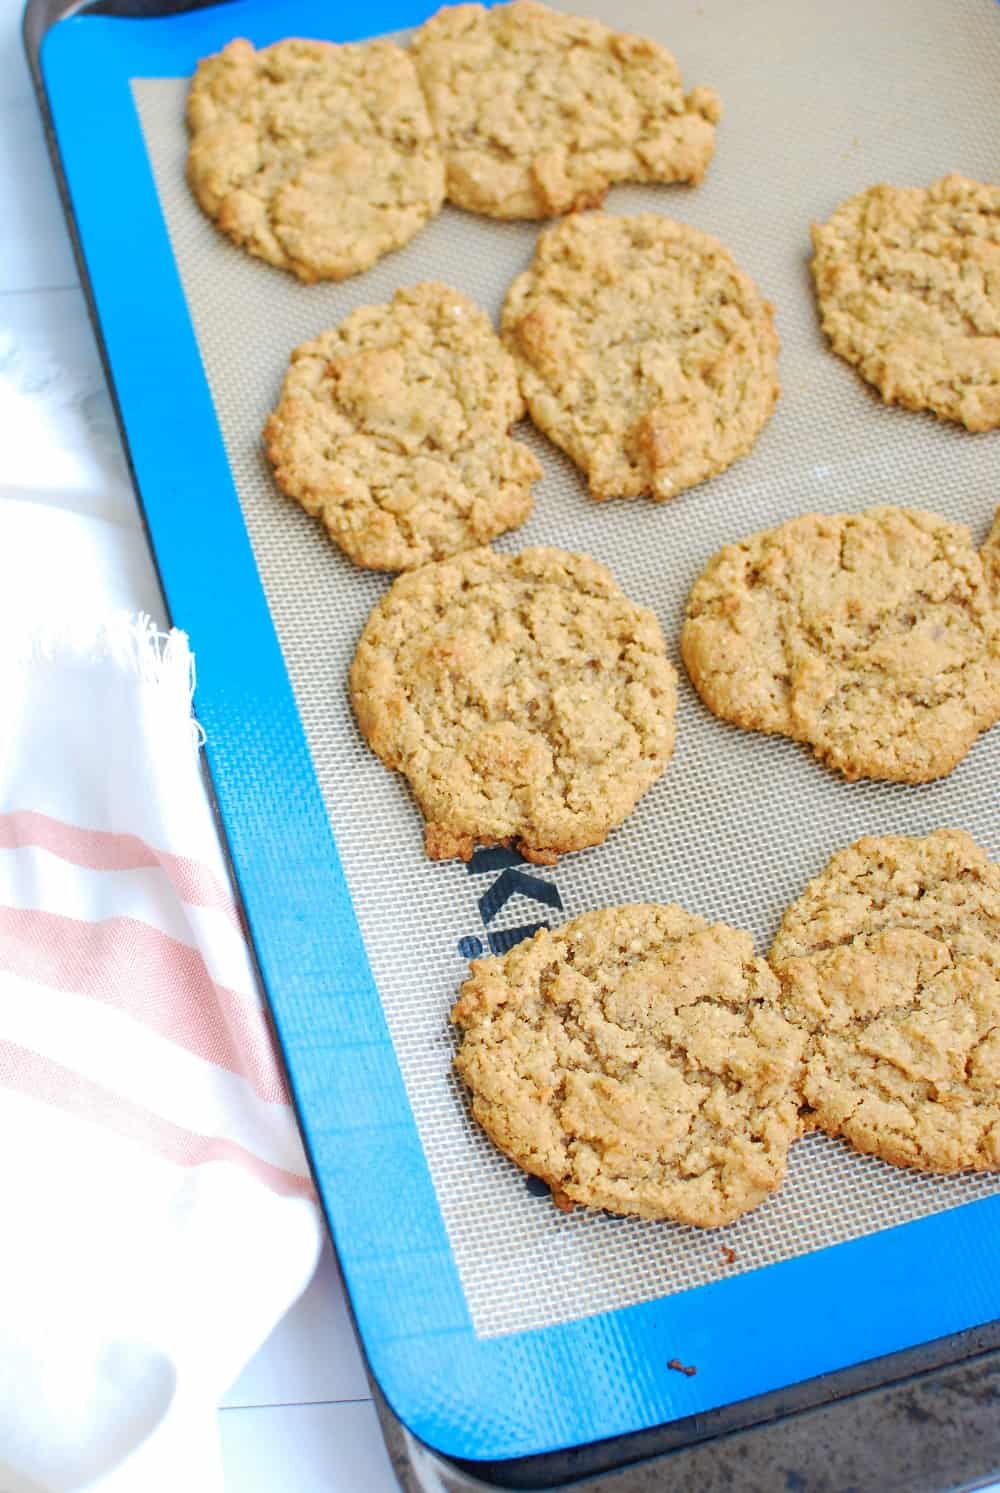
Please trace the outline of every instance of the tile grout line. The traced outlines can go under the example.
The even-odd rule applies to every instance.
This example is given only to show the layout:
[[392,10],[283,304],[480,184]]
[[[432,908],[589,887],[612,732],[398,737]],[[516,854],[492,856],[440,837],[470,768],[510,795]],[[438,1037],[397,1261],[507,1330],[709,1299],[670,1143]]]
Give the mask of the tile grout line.
[[351,1397],[340,1399],[309,1400],[284,1402],[265,1402],[246,1405],[221,1405],[217,1407],[219,1413],[234,1411],[266,1410],[282,1408],[297,1408],[330,1407],[344,1405],[361,1405],[374,1403],[370,1396]]
[[57,293],[63,293],[82,290],[78,281],[70,284],[33,287],[13,288],[14,289],[0,288],[0,298]]

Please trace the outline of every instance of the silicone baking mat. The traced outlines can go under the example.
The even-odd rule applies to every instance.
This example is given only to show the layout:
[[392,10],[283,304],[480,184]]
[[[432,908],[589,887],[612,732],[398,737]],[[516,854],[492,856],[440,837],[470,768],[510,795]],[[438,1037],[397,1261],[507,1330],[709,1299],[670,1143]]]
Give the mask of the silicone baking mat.
[[[530,260],[538,225],[496,223],[448,208],[407,247],[342,285],[304,286],[234,249],[199,213],[185,185],[184,76],[163,76],[148,41],[129,85],[187,311],[248,534],[433,1191],[474,1341],[563,1342],[545,1331],[586,1317],[612,1324],[642,1303],[708,1300],[686,1294],[724,1279],[768,1280],[781,1301],[781,1273],[758,1271],[843,1244],[998,1193],[994,1176],[925,1177],[891,1168],[817,1134],[796,1144],[783,1192],[736,1225],[718,1233],[581,1212],[566,1217],[473,1126],[454,1076],[447,1014],[470,957],[593,907],[631,900],[668,900],[750,930],[764,953],[783,909],[834,850],[866,832],[909,832],[959,824],[1000,857],[1000,729],[985,736],[947,781],[921,787],[843,782],[796,745],[726,727],[700,705],[677,658],[676,642],[689,585],[719,545],[807,510],[854,511],[879,502],[929,507],[968,524],[979,542],[1000,499],[1000,440],[881,405],[853,371],[828,352],[818,328],[807,267],[810,223],[874,180],[919,185],[954,168],[987,181],[995,171],[1000,14],[992,0],[848,1],[823,8],[793,0],[739,5],[722,0],[605,4],[584,0],[572,8],[660,38],[677,54],[687,84],[712,83],[725,104],[716,157],[700,188],[615,188],[607,199],[610,212],[659,211],[718,235],[776,306],[783,397],[749,458],[671,503],[591,502],[574,467],[526,425],[518,431],[545,465],[532,519],[498,548],[550,543],[592,554],[609,565],[628,594],[656,611],[681,674],[676,753],[665,775],[608,843],[541,871],[507,852],[481,851],[468,866],[426,861],[419,814],[401,779],[385,771],[358,735],[345,682],[360,627],[390,580],[352,568],[308,517],[276,491],[260,446],[261,426],[276,400],[290,350],[363,304],[388,299],[396,287],[432,277],[460,287],[497,317],[507,284]],[[333,1001],[313,1005],[306,1034],[282,1020],[283,971],[263,963],[326,1200],[337,1223],[336,1182],[359,1180],[349,1138],[334,1158],[322,1125],[322,1054],[345,1040]],[[262,43],[288,33],[347,37],[336,16],[290,4],[228,6],[229,19],[157,21],[193,59],[237,33]],[[586,1433],[606,1434],[700,1405],[694,1386],[631,1390],[641,1408],[587,1422]],[[230,833],[234,795],[254,794],[262,764],[220,742],[216,774]],[[833,1364],[786,1344],[772,1356],[771,1384]],[[543,1445],[561,1444],[584,1424],[563,1407],[544,1420]],[[417,1203],[382,1220],[390,1249],[404,1252]],[[380,1082],[359,1080],[358,1130],[376,1122]],[[217,615],[233,630],[242,626],[231,588],[220,578]],[[487,1434],[489,1448],[530,1449],[501,1412],[504,1431]],[[166,584],[192,566],[158,542]],[[688,1358],[713,1340],[706,1325],[685,1340]],[[198,513],[187,502],[190,547],[200,547]],[[304,1041],[310,1048],[310,1084],[298,1082]],[[203,482],[206,518],[224,500]],[[729,1379],[727,1393],[748,1393],[758,1379]],[[903,1344],[875,1335],[861,1355]],[[259,942],[267,915],[247,897]],[[393,1201],[373,1179],[373,1211]],[[351,31],[390,29],[373,14]],[[203,555],[202,581],[226,559]],[[307,938],[302,954],[321,982]]]

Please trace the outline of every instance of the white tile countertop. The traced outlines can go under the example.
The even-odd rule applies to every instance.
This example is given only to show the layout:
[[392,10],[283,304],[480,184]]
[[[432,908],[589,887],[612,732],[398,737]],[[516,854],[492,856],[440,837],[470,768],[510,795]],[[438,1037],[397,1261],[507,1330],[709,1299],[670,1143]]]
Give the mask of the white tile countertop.
[[[74,549],[74,522],[59,518],[59,510],[110,521],[123,529],[121,574],[91,577],[90,591],[103,587],[111,604],[162,614],[162,609],[55,186],[20,38],[21,0],[0,0],[0,323],[0,499],[23,499],[51,510],[44,564],[70,564]],[[312,1285],[227,1393],[219,1417],[228,1493],[393,1493],[398,1488],[384,1449],[332,1253],[327,1246]]]

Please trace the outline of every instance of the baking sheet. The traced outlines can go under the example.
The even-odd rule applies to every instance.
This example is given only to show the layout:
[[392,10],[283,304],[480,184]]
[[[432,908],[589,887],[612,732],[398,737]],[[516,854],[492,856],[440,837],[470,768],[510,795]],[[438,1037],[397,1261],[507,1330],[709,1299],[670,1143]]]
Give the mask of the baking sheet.
[[[949,780],[921,787],[841,782],[795,744],[740,732],[710,717],[687,682],[675,648],[688,587],[719,545],[807,510],[848,511],[885,501],[930,507],[967,523],[981,540],[999,498],[1000,441],[904,411],[888,410],[822,343],[808,279],[808,224],[874,180],[921,184],[953,168],[987,180],[995,170],[1000,36],[993,0],[893,0],[876,8],[856,0],[823,9],[792,0],[660,5],[631,2],[615,8],[615,23],[659,37],[678,55],[688,85],[712,83],[726,107],[715,160],[701,188],[614,189],[605,204],[610,212],[659,211],[717,234],[777,306],[783,393],[777,412],[748,459],[669,504],[591,502],[574,467],[526,425],[520,431],[546,466],[531,521],[497,547],[552,543],[593,554],[610,566],[628,593],[657,611],[681,675],[677,752],[666,774],[607,844],[528,875],[556,887],[559,901],[524,882],[485,924],[479,900],[511,888],[502,856],[481,856],[469,867],[425,861],[420,817],[402,781],[382,768],[356,732],[345,681],[358,632],[389,579],[354,570],[314,523],[276,491],[260,446],[260,427],[277,397],[290,348],[403,284],[436,277],[465,290],[496,316],[508,282],[530,261],[537,225],[501,225],[448,209],[404,250],[344,284],[306,287],[233,249],[198,212],[185,186],[184,80],[134,80],[133,93],[239,496],[473,1322],[480,1337],[539,1327],[669,1294],[998,1192],[994,1177],[929,1178],[898,1171],[818,1135],[796,1144],[785,1189],[754,1214],[719,1233],[583,1213],[562,1216],[473,1127],[450,1069],[453,1048],[446,1017],[473,946],[504,930],[627,900],[669,900],[751,930],[764,953],[785,905],[836,848],[867,832],[914,832],[957,823],[1000,857],[1000,729],[983,738]],[[607,7],[584,3],[571,8],[595,16]]]

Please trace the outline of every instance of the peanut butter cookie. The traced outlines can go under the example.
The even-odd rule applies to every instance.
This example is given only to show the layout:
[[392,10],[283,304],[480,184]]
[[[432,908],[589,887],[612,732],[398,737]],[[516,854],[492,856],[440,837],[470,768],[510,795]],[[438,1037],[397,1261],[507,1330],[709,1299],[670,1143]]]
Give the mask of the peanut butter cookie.
[[755,957],[750,934],[688,914],[679,907],[638,904],[587,913],[555,931],[542,930],[501,957],[476,960],[451,1016],[463,1033],[455,1068],[471,1090],[474,1116],[496,1145],[518,1165],[548,1182],[559,1206],[578,1203],[619,1213],[713,1227],[729,1223],[776,1192],[784,1177],[789,1146],[800,1130],[799,1103],[793,1088],[805,1039],[778,1011],[779,985],[764,960]]
[[541,234],[532,266],[512,283],[503,311],[502,334],[518,365],[522,390],[534,423],[587,473],[591,494],[598,499],[647,495],[661,501],[723,470],[750,449],[777,402],[777,341],[771,309],[719,242],[691,227],[651,214],[622,218],[596,213],[571,217]]
[[938,1172],[1000,1169],[1000,870],[966,833],[946,828],[923,837],[864,838],[836,855],[785,913],[769,959],[782,985],[782,1013],[808,1036],[801,1089],[815,1124],[830,1134],[845,1136],[856,1148],[898,1165]]
[[673,747],[676,680],[656,617],[624,596],[609,572],[590,558],[543,547],[508,556],[483,548],[400,576],[373,611],[362,634],[349,677],[359,728],[383,762],[406,775],[426,820],[426,849],[431,859],[469,858],[476,844],[514,844],[530,861],[554,863],[559,853],[600,843],[664,771]]
[[294,350],[279,404],[266,423],[264,439],[280,488],[321,519],[335,542],[360,566],[402,571],[479,545],[526,520],[533,506],[530,484],[541,476],[541,467],[528,448],[509,439],[508,429],[524,412],[513,361],[502,346],[486,314],[463,295],[443,285],[426,283],[397,291],[390,304],[358,308],[337,328]]
[[599,204],[613,182],[700,182],[714,150],[714,127],[722,113],[717,96],[705,87],[684,95],[678,66],[669,51],[651,40],[615,32],[599,22],[555,12],[532,0],[515,0],[489,9],[470,3],[442,9],[417,32],[410,49],[445,156],[448,200],[471,211],[505,219],[541,218]]
[[813,270],[823,329],[836,353],[856,366],[888,403],[933,412],[977,432],[1000,427],[1000,186],[982,184],[952,173],[926,188],[872,187],[845,202],[824,225],[813,225]]
[[241,38],[198,64],[186,108],[191,137],[187,179],[203,211],[238,245],[271,264],[294,272],[302,281],[339,280],[369,267],[382,255],[405,244],[441,207],[444,195],[444,166],[411,60],[402,49],[384,41],[342,46],[319,41],[288,39],[257,51]]
[[812,746],[816,756],[851,780],[866,777],[916,783],[947,775],[966,754],[978,735],[1000,719],[1000,611],[992,580],[964,527],[927,512],[883,506],[852,515],[808,514],[719,550],[691,590],[680,650],[697,692],[713,713],[744,728],[785,735]]

